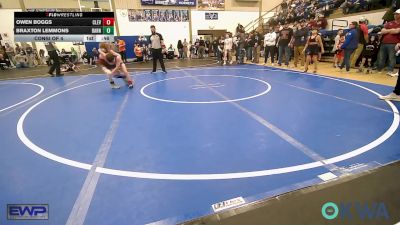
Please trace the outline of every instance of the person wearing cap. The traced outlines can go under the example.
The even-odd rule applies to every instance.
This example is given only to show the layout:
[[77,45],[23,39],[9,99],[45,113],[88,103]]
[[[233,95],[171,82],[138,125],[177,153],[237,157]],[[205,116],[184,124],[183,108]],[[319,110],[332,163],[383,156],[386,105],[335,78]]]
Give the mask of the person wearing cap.
[[359,26],[357,29],[359,36],[359,41],[357,49],[355,50],[351,56],[351,62],[350,64],[351,68],[355,68],[356,63],[358,59],[361,55],[367,42],[369,38],[368,33],[367,20],[364,16],[359,19]]
[[[378,97],[382,100],[385,100],[400,101],[400,71],[399,69],[396,85],[392,93],[389,94],[385,96],[382,96]],[[397,43],[395,47],[395,51],[400,51],[400,43]]]
[[344,59],[340,67],[339,67],[341,71],[345,65],[346,67],[346,71],[349,72],[350,70],[350,58],[352,53],[357,49],[359,40],[359,35],[357,30],[358,24],[356,21],[354,21],[350,23],[350,29],[347,33],[345,39],[345,41],[341,47],[344,51]]
[[382,71],[386,62],[387,58],[389,62],[387,66],[387,75],[392,76],[397,76],[397,73],[394,72],[394,67],[396,63],[396,58],[395,47],[397,43],[400,43],[400,9],[397,9],[394,14],[395,20],[390,22],[386,23],[381,31],[382,36],[380,50],[378,54],[378,72]]
[[307,40],[309,31],[305,26],[305,22],[303,19],[299,25],[298,23],[298,28],[294,33],[291,41],[290,46],[294,48],[294,66],[297,67],[299,59],[300,57],[300,62],[301,66],[304,66],[305,58],[303,51],[305,47]]

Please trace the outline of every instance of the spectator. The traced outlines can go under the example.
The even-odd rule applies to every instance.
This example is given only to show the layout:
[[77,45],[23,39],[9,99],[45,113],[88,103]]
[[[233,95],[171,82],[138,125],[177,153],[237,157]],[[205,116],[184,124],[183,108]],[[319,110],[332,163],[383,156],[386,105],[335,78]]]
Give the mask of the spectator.
[[221,63],[223,61],[224,49],[224,38],[222,35],[219,40],[217,55],[217,63]]
[[31,67],[35,66],[34,63],[34,54],[32,46],[30,44],[26,44],[26,48],[25,49],[26,55],[28,59],[28,66]]
[[17,64],[16,65],[17,68],[26,68],[30,67],[28,65],[28,58],[25,53],[24,51],[19,51],[19,54],[16,55],[15,58]]
[[15,50],[15,54],[18,54],[22,51],[24,50],[18,45],[20,44],[16,43],[15,46],[16,44]]
[[183,45],[181,40],[178,40],[177,47],[179,55],[178,57],[179,59],[183,59]]
[[275,50],[276,41],[277,37],[276,33],[275,33],[273,28],[272,27],[269,29],[269,33],[265,34],[264,37],[264,55],[265,59],[264,61],[264,65],[267,64],[268,57],[270,56],[271,58],[271,65],[274,66]]
[[316,22],[316,26],[320,29],[318,30],[325,29],[326,29],[327,23],[327,19],[323,16],[325,15],[320,14],[317,18]]
[[307,25],[307,26],[310,30],[316,28],[318,26],[317,19],[317,18],[310,20]]
[[233,41],[232,38],[228,32],[225,36],[226,37],[224,41],[224,61],[223,65],[226,65],[227,60],[231,65],[232,63],[232,53],[231,53],[233,45]]
[[126,50],[126,45],[125,41],[119,38],[117,39],[118,51],[121,56],[122,61],[126,63],[127,63]]
[[238,35],[234,35],[232,39],[233,40],[233,44],[232,48],[233,46],[232,54],[235,55],[236,61],[239,57],[238,52],[239,54],[238,47]]
[[340,71],[341,70],[346,66],[346,71],[349,72],[350,72],[350,57],[352,53],[356,50],[358,46],[359,36],[357,29],[358,23],[354,21],[350,23],[350,29],[347,33],[345,39],[345,41],[341,47],[344,51],[344,59],[340,67]]
[[318,33],[318,32],[317,28],[314,28],[310,37],[309,37],[302,53],[306,53],[307,55],[306,63],[305,64],[305,68],[304,72],[308,72],[308,66],[312,60],[314,65],[314,69],[313,73],[317,73],[318,57],[319,49],[321,49],[321,53],[324,53],[324,50],[321,36]]
[[196,39],[195,43],[194,41],[194,48],[195,46],[194,50],[195,50],[194,54],[195,58],[199,58],[198,57],[199,50],[198,52],[199,48],[199,39]]
[[244,27],[239,23],[237,27],[236,28],[236,34],[241,33],[245,33]]
[[[400,101],[400,71],[399,69],[397,81],[395,88],[393,92],[385,96],[380,96],[379,98],[383,100],[389,100],[396,101]],[[395,51],[397,52],[400,51],[400,43],[397,43],[395,47]]]
[[217,36],[216,38],[215,36],[214,39],[212,43],[212,51],[214,55],[214,57],[217,57],[218,45],[219,45],[218,40]]
[[249,60],[252,61],[253,59],[253,52],[254,40],[253,35],[251,32],[245,42],[247,56],[246,57],[249,62]]
[[92,51],[92,58],[93,56],[92,65],[95,65],[93,66],[97,67],[96,64],[99,58],[99,54],[100,54],[98,50],[96,49],[98,48],[93,48]]
[[138,40],[138,42],[139,46],[143,46],[144,43],[146,45],[148,42],[146,37],[142,36],[140,36]]
[[261,46],[262,39],[257,31],[256,31],[253,37],[254,39],[253,44],[254,42],[253,49],[253,62],[255,63],[259,63],[260,50]]
[[81,58],[84,64],[91,64],[92,59],[93,61],[92,57],[88,54],[89,53],[85,51],[84,53],[83,53]]
[[39,64],[44,65],[46,64],[45,50],[41,49],[39,51],[39,56],[41,63]]
[[300,62],[301,66],[304,66],[304,60],[305,62],[304,55],[303,50],[304,50],[308,35],[309,31],[305,26],[305,25],[304,21],[301,21],[300,25],[299,23],[297,29],[294,33],[290,45],[294,47],[294,66],[297,67],[299,58],[300,56]]
[[6,53],[9,59],[12,63],[15,67],[16,66],[16,62],[14,58],[15,56],[15,51],[13,47],[8,43],[5,43],[5,45]]
[[146,62],[149,60],[149,56],[151,55],[148,45],[144,44],[142,44],[141,48],[143,57],[143,61]]
[[333,67],[335,68],[338,67],[338,61],[337,56],[338,56],[337,52],[339,48],[338,49],[340,39],[343,34],[343,29],[339,29],[337,32],[337,36],[336,34],[334,41],[335,39],[334,47],[333,45],[332,53],[334,53],[334,63]]
[[370,69],[376,60],[377,58],[379,44],[377,36],[373,35],[371,35],[368,41],[362,54],[363,57],[362,58],[359,69],[359,72],[363,72],[364,65],[366,68],[367,66],[367,70],[366,73],[370,73]]
[[10,68],[12,67],[11,64],[10,60],[6,59],[3,54],[0,54],[0,66],[3,71],[5,68],[4,66],[8,66],[6,67]]
[[285,24],[283,29],[280,32],[278,40],[279,52],[279,56],[278,65],[280,66],[282,65],[283,55],[284,53],[285,55],[285,64],[288,68],[289,67],[290,55],[290,51],[289,44],[292,38],[293,34],[293,30],[289,28],[287,24]]
[[77,63],[78,58],[78,54],[74,48],[72,47],[71,46],[72,61],[72,63]]
[[139,44],[135,44],[134,51],[134,52],[136,56],[136,58],[138,62],[142,62],[143,60],[143,52],[142,47],[139,46]]
[[339,68],[342,63],[343,63],[344,57],[344,51],[341,47],[345,41],[345,35],[342,33],[340,36],[338,44],[336,47],[335,62],[335,68]]
[[[275,27],[276,41],[274,49],[275,54],[274,57],[275,58],[278,60],[279,54],[278,41],[280,33],[280,25],[279,25]],[[276,54],[276,58],[275,56]]]
[[187,58],[188,48],[188,42],[186,41],[186,37],[183,42],[183,53],[182,57],[183,59]]
[[396,62],[396,58],[395,47],[397,43],[400,43],[400,9],[397,9],[394,13],[395,20],[390,22],[386,23],[384,27],[381,31],[382,36],[383,35],[380,48],[378,55],[378,70],[379,72],[383,69],[388,57],[389,62],[387,68],[387,75],[391,76],[395,76],[398,74],[394,72],[394,67]]
[[244,63],[245,51],[244,46],[245,42],[244,37],[244,33],[238,33],[237,36],[237,49],[236,47],[237,54],[236,52],[237,58],[237,62],[238,64],[242,64]]
[[210,47],[211,49],[211,44],[209,40],[205,40],[205,57],[208,58],[209,57]]
[[357,29],[359,37],[359,41],[357,49],[354,52],[351,57],[351,62],[350,64],[351,68],[355,68],[356,63],[359,57],[362,56],[362,53],[364,49],[365,45],[368,40],[368,32],[367,21],[365,17],[361,17],[359,20],[359,26]]
[[200,59],[203,59],[205,54],[205,42],[201,36],[200,39],[198,43],[199,47],[198,48],[198,55]]
[[193,42],[189,42],[189,57],[190,59],[194,58],[195,50],[195,46],[191,43]]
[[173,59],[175,55],[175,50],[172,45],[171,43],[167,51],[168,52],[167,55],[168,60],[169,59]]

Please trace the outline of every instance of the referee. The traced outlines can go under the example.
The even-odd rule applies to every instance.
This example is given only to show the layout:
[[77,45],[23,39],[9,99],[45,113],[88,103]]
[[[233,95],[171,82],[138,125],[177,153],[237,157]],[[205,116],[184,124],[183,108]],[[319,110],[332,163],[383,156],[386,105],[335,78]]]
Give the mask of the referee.
[[[53,62],[53,63],[48,73],[49,74],[53,77],[56,76],[62,76],[65,74],[61,74],[60,69],[60,62],[59,57],[57,51],[59,51],[55,43],[49,42],[45,45],[45,46],[50,58]],[[56,75],[53,74],[54,70],[56,71]]]
[[167,73],[163,60],[162,49],[162,45],[163,47],[164,43],[162,35],[158,33],[156,33],[156,29],[154,25],[152,25],[150,26],[151,30],[151,34],[152,33],[150,37],[151,47],[152,56],[153,60],[153,68],[152,73],[156,72],[157,63],[157,59],[159,60],[162,70],[165,73]]

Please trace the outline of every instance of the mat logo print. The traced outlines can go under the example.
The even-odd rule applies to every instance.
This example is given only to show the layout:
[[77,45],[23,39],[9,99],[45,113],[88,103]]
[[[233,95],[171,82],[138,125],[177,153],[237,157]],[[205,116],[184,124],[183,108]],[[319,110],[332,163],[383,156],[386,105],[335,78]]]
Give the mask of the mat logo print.
[[332,202],[326,202],[322,207],[321,212],[323,217],[328,220],[333,220],[339,218],[342,220],[351,220],[357,217],[361,220],[380,220],[382,219],[389,220],[389,213],[386,206],[384,202],[353,202],[341,203],[337,204]]
[[10,220],[48,220],[49,216],[49,208],[48,204],[8,204],[7,207],[7,219]]

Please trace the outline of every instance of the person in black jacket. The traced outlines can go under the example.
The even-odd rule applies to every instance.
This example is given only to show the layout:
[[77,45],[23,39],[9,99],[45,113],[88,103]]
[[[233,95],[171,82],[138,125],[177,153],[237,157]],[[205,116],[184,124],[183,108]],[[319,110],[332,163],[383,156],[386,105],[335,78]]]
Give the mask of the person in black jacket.
[[181,41],[182,40],[179,40],[177,46],[177,48],[179,53],[179,57],[177,58],[182,59],[183,57],[183,45]]
[[[49,71],[48,70],[48,74],[53,77],[56,76],[63,76],[63,74],[61,74],[60,63],[58,52],[59,51],[55,43],[49,42],[45,45],[45,46],[49,56],[53,63]],[[54,71],[56,71],[56,75],[53,74]]]

